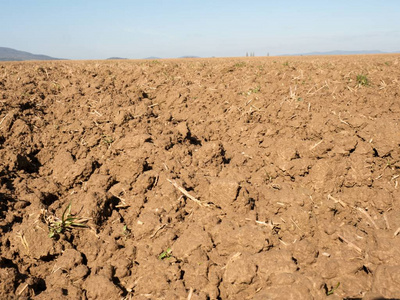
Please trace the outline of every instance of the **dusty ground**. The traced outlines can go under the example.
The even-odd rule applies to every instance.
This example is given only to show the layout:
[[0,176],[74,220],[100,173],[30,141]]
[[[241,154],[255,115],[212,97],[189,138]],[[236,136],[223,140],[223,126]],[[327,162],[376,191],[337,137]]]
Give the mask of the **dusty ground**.
[[[400,55],[367,56],[167,60],[153,61],[51,62],[0,63],[0,299],[284,299],[400,298],[400,126]],[[71,228],[70,223],[55,229],[65,210],[71,221],[88,226]],[[52,225],[54,237],[48,237]]]

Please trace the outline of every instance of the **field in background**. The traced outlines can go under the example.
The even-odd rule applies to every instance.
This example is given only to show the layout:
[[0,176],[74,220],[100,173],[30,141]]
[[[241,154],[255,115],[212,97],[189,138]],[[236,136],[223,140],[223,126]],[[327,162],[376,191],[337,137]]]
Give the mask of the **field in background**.
[[216,299],[302,299],[376,297],[400,298],[400,126],[400,55],[157,60],[153,61],[69,61],[0,63],[0,298],[7,299]]

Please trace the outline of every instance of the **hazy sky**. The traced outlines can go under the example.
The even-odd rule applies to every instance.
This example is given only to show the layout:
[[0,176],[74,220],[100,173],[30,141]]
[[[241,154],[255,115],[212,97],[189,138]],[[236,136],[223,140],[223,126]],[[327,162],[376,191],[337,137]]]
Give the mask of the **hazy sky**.
[[243,56],[248,52],[253,52],[257,55],[294,53],[337,50],[367,50],[400,51],[400,0],[283,0],[279,1],[237,0],[146,0],[140,1],[112,0],[0,0],[0,46],[13,48],[34,53],[72,59],[101,59],[113,56],[132,58],[141,58],[156,56],[165,58],[192,55],[204,57],[217,56]]

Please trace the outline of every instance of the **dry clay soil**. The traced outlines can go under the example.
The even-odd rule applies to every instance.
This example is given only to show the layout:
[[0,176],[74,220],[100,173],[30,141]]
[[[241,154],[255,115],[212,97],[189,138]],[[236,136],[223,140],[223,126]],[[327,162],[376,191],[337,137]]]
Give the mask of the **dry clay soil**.
[[[0,299],[323,299],[362,298],[367,299],[400,298],[400,74],[399,55],[368,56],[202,59],[143,61],[20,62],[0,63]],[[61,221],[64,211],[64,220],[86,225],[82,228]],[[48,237],[52,227],[54,236]]]

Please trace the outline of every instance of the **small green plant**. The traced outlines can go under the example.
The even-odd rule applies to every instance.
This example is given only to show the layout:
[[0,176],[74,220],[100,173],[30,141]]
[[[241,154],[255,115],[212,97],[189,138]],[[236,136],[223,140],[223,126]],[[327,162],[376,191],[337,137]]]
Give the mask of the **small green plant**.
[[339,281],[335,287],[331,287],[329,290],[326,284],[325,285],[326,295],[329,296],[329,295],[333,295],[336,290],[337,290],[340,285],[340,283]]
[[272,179],[273,179],[271,175],[266,171],[265,172],[266,180],[265,178],[266,182],[272,183]]
[[256,87],[250,90],[252,94],[253,93],[259,93],[261,89],[261,87],[259,86]]
[[243,95],[250,95],[255,93],[259,93],[261,89],[261,88],[262,87],[258,86],[254,88],[250,88],[249,91],[245,92],[240,93]]
[[172,257],[172,250],[171,248],[167,248],[166,251],[162,252],[159,256],[158,258],[161,260],[168,259]]
[[52,86],[51,90],[54,92],[58,92],[62,89],[61,88],[60,84],[56,82],[52,82]]
[[103,135],[102,139],[105,144],[109,146],[110,145],[113,143],[113,138],[110,136]]
[[367,86],[369,85],[369,81],[366,75],[360,74],[358,76],[357,74],[356,80],[358,84],[358,85],[363,86]]
[[125,236],[129,236],[131,234],[131,230],[126,226],[128,225],[124,225],[122,230],[122,234]]
[[392,165],[389,159],[387,159],[386,163],[386,167],[391,168],[391,164]]
[[390,62],[386,61],[385,64],[386,66],[390,66]]
[[241,68],[247,65],[246,64],[245,62],[240,62],[238,63],[237,63],[234,65],[236,69],[237,68]]
[[46,218],[46,222],[48,223],[49,229],[49,237],[51,238],[59,236],[62,233],[66,231],[70,231],[72,228],[77,227],[87,227],[86,223],[87,223],[88,219],[84,218],[79,218],[71,214],[71,202],[65,209],[62,214],[61,218],[56,217],[54,216],[50,216]]
[[289,66],[289,62],[287,61],[283,63],[283,66],[287,66],[288,67]]
[[394,161],[394,162],[389,160],[388,158],[386,161],[386,165],[384,169],[388,168],[392,170],[395,170],[396,166],[394,165],[399,161]]

